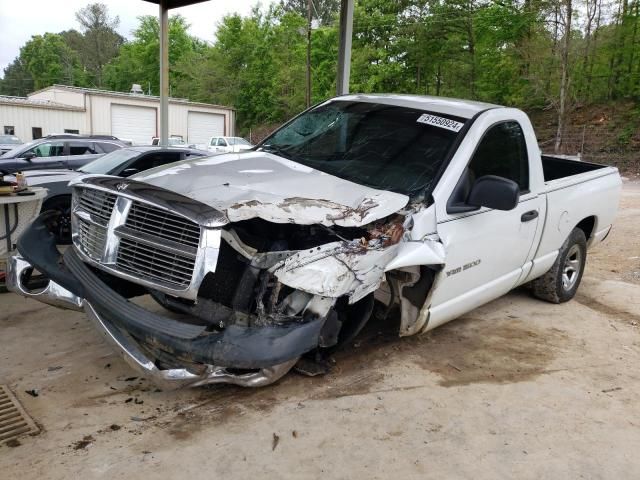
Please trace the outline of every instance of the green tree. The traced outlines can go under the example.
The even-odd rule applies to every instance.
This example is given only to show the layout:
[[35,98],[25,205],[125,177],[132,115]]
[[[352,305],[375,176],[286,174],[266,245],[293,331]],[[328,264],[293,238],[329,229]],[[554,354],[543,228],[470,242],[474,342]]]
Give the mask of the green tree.
[[35,35],[20,50],[20,60],[33,79],[33,89],[40,89],[56,83],[79,86],[86,85],[86,75],[76,52],[67,45],[60,34],[46,33],[42,35]]
[[125,39],[116,32],[120,22],[118,17],[110,17],[107,6],[102,3],[92,3],[81,9],[74,14],[80,26],[83,35],[75,38],[68,38],[67,43],[78,52],[82,62],[96,87],[101,87],[103,83],[103,67],[116,56]]
[[4,75],[2,79],[0,79],[0,94],[4,95],[21,96],[25,96],[34,90],[34,81],[23,60],[21,57],[18,57],[4,69]]
[[[129,91],[133,83],[141,84],[146,91],[149,87],[154,95],[159,93],[159,27],[158,18],[151,16],[139,17],[140,24],[133,33],[133,40],[122,45],[117,56],[104,67],[104,81],[106,86],[117,91]],[[169,50],[170,84],[172,89],[180,81],[180,73],[173,70],[173,66],[177,65],[181,59],[188,57],[202,46],[202,42],[191,37],[188,33],[189,26],[184,18],[180,14],[169,18]]]
[[[341,0],[312,0],[312,18],[317,19],[322,25],[326,25],[332,22],[340,8]],[[281,0],[280,4],[286,12],[291,12],[296,13],[305,18],[307,18],[308,13],[308,2],[311,0]]]

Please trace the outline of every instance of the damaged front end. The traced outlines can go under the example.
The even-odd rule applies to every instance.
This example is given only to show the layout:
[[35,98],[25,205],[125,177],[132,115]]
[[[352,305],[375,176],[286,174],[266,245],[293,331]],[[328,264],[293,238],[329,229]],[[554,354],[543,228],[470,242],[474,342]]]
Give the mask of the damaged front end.
[[[273,222],[261,218],[271,213],[261,203],[256,213],[230,222],[227,214],[165,189],[138,182],[107,177],[86,177],[75,184],[72,209],[73,245],[61,256],[47,225],[51,218],[45,212],[18,241],[19,254],[9,261],[8,286],[12,291],[57,306],[84,310],[99,330],[119,350],[130,365],[165,388],[202,385],[212,383],[232,383],[244,386],[263,386],[278,380],[306,353],[334,347],[352,340],[368,319],[373,307],[373,294],[389,276],[391,285],[388,306],[406,301],[415,306],[403,323],[416,324],[421,309],[404,291],[421,284],[420,264],[442,264],[441,244],[428,245],[423,239],[415,240],[414,211],[396,213],[366,224],[352,220],[370,210],[371,198],[364,209],[344,209],[342,221],[306,224]],[[148,294],[166,310],[161,315],[130,300]],[[323,218],[340,218],[333,203]],[[288,200],[290,206],[296,203],[296,215],[303,215],[303,202]],[[33,278],[34,267],[46,277],[43,282]],[[314,215],[321,214],[322,202],[313,203]],[[430,285],[424,285],[423,302]]]

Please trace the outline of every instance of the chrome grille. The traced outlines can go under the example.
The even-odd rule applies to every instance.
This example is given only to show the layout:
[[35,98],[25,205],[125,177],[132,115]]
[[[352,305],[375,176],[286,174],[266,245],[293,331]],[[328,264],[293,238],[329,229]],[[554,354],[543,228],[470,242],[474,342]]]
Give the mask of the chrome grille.
[[83,252],[92,258],[98,260],[102,257],[106,243],[106,228],[98,225],[93,224],[81,219],[78,219],[78,243]]
[[197,224],[183,217],[152,206],[134,201],[129,211],[125,225],[130,228],[137,231],[151,234],[155,236],[197,248],[199,244],[200,236],[200,226]]
[[91,215],[93,220],[102,225],[106,226],[108,223],[117,198],[115,194],[99,190],[85,189],[80,189],[78,197],[78,207]]
[[193,285],[194,273],[202,267],[198,262],[205,262],[205,256],[199,252],[202,230],[197,222],[152,204],[134,198],[126,191],[118,192],[81,186],[74,189],[72,228],[74,244],[77,250],[85,256],[85,260],[104,270],[149,287],[193,297],[197,294],[197,287]]
[[161,283],[169,283],[185,287],[190,284],[195,264],[195,259],[189,256],[166,251],[124,237],[120,242],[116,264],[119,270],[132,274],[136,274]]

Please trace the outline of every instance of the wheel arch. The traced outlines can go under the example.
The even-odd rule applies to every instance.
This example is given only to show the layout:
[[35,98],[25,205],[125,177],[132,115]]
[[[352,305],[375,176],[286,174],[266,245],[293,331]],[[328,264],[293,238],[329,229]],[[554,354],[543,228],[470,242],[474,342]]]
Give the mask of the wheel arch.
[[597,216],[593,215],[583,219],[574,227],[583,231],[587,241],[588,242],[592,235],[594,231],[597,220]]
[[55,201],[61,200],[64,199],[68,199],[70,202],[72,197],[71,193],[59,193],[47,198],[44,200],[41,208],[41,212],[42,212],[46,211],[48,206]]

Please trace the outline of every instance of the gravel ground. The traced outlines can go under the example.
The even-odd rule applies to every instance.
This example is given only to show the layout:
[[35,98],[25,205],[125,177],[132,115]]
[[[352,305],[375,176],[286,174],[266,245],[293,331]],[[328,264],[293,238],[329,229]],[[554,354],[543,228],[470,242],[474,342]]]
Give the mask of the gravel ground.
[[[134,374],[101,339],[82,314],[60,310],[10,294],[0,295],[0,383],[9,385],[43,431],[37,436],[21,438],[19,447],[0,446],[0,477],[28,479],[109,478],[279,478],[372,478],[462,478],[485,479],[512,478],[640,478],[640,404],[637,400],[640,393],[640,182],[626,182],[615,228],[607,242],[590,252],[585,278],[576,298],[567,304],[554,305],[535,300],[520,289],[425,335],[401,339],[394,336],[395,322],[371,323],[351,350],[336,355],[333,373],[312,379],[291,373],[276,385],[256,390],[222,386],[164,393]],[[36,398],[25,392],[34,388],[40,392]]]

